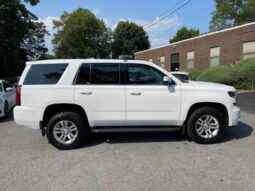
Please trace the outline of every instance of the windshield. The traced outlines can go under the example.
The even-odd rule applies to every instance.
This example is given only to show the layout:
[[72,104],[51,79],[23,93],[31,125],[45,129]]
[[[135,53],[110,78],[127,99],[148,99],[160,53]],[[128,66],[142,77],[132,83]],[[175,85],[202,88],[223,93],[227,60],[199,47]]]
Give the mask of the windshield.
[[183,81],[188,81],[189,80],[189,76],[185,74],[172,74],[180,80]]

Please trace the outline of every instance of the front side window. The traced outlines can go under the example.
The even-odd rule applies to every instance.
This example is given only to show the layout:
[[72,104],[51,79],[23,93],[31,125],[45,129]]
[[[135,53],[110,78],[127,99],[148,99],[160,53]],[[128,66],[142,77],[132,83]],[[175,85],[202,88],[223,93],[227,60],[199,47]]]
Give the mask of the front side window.
[[162,85],[163,83],[163,77],[165,76],[163,73],[156,69],[150,66],[144,65],[134,64],[130,64],[128,67],[128,71],[127,84],[136,84],[155,85]]
[[108,64],[104,63],[106,64],[92,64],[91,67],[91,84],[119,84],[120,82],[120,68],[119,64]]
[[0,83],[0,92],[3,92],[2,83]]
[[57,84],[57,83],[63,74],[68,65],[69,64],[34,64],[36,65],[32,65],[29,70],[24,81],[24,85],[44,85]]

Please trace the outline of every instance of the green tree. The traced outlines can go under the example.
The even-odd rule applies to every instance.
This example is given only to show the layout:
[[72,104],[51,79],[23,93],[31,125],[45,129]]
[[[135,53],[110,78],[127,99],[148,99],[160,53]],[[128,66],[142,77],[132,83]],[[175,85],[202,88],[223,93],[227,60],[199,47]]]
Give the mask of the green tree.
[[119,55],[133,55],[135,52],[145,50],[150,48],[150,44],[148,35],[146,33],[142,27],[132,22],[124,21],[120,21],[117,26],[113,33],[113,40],[114,40],[112,48],[112,57],[117,59]]
[[111,47],[111,34],[110,30],[106,27],[104,22],[96,17],[93,13],[86,9],[79,8],[75,12],[71,13],[64,12],[59,20],[53,21],[54,27],[57,30],[52,41],[55,53],[58,58],[106,58],[110,57]]
[[24,67],[25,61],[33,59],[37,59],[40,55],[44,54],[47,50],[44,45],[44,37],[47,32],[44,25],[38,21],[37,17],[28,10],[26,9],[26,5],[23,3],[30,3],[31,5],[35,5],[40,1],[36,0],[24,0],[23,2],[20,0],[0,0],[0,78],[15,76],[20,74]]
[[212,17],[210,23],[209,28],[211,32],[216,31],[243,24],[255,21],[255,0],[215,0],[215,10],[212,14]]
[[44,40],[45,35],[49,35],[48,31],[46,30],[46,26],[41,22],[33,22],[29,28],[26,35],[25,36],[25,40],[21,43],[21,47],[26,50],[27,60],[36,60],[43,56],[48,50],[45,46],[45,38]]
[[178,30],[176,34],[173,38],[169,40],[169,43],[172,43],[187,39],[194,37],[199,36],[200,32],[198,31],[200,30],[192,29],[193,28],[189,29],[185,27],[182,27],[182,28]]

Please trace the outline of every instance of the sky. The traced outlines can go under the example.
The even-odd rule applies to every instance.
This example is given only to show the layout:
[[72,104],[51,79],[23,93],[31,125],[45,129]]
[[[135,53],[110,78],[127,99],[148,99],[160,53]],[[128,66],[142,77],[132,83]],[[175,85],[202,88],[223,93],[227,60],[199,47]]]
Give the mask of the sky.
[[[44,22],[50,35],[45,38],[47,48],[49,49],[49,53],[52,54],[52,48],[51,41],[54,33],[52,20],[57,20],[65,10],[70,13],[74,11],[78,8],[85,8],[90,10],[100,19],[104,20],[106,26],[113,30],[117,25],[118,21],[125,20],[131,21],[143,26],[147,26],[151,23],[156,21],[161,18],[166,12],[184,3],[189,0],[42,0],[37,6],[31,6],[27,5],[28,9],[38,17],[40,21]],[[209,23],[211,18],[211,15],[215,7],[213,0],[191,0],[188,4],[160,22],[145,30],[149,36],[152,48],[168,44],[170,38],[174,36],[177,30],[183,26],[191,28],[199,29],[201,33],[208,32]]]

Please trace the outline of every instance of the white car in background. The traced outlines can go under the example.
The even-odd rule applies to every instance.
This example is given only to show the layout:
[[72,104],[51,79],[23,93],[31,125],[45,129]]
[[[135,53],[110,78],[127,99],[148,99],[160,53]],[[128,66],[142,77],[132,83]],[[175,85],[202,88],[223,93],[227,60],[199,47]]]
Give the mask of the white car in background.
[[15,88],[10,86],[9,83],[5,80],[0,80],[0,117],[8,117],[9,111],[13,106],[14,108],[15,102]]
[[183,82],[183,81],[187,81],[191,80],[191,78],[188,72],[174,71],[176,72],[169,72],[176,77]]

